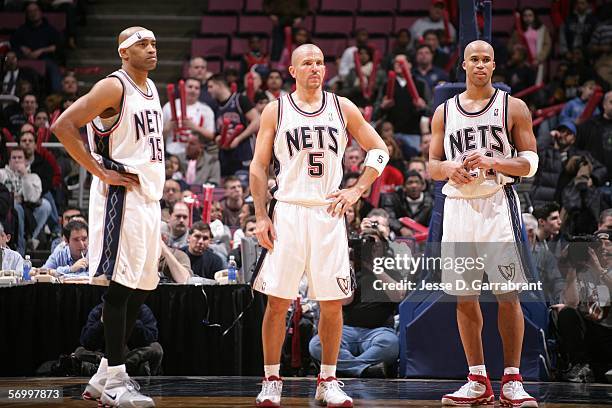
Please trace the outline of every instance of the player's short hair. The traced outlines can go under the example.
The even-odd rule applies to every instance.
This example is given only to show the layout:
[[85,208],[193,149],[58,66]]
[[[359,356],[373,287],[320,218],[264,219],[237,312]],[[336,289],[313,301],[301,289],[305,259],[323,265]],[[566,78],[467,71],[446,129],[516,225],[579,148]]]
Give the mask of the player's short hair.
[[212,238],[212,232],[209,224],[202,221],[198,221],[193,224],[189,231],[190,234],[192,234],[196,231],[203,232],[209,232],[209,233]]
[[208,80],[214,82],[218,84],[229,88],[229,84],[228,83],[225,75],[220,73],[215,73],[217,74],[213,74]]
[[69,241],[72,231],[84,230],[88,231],[88,224],[80,220],[71,220],[64,226],[62,230],[62,234],[67,241]]
[[539,222],[540,219],[547,220],[547,219],[552,213],[560,211],[560,205],[555,202],[549,202],[539,207],[534,209],[533,214]]

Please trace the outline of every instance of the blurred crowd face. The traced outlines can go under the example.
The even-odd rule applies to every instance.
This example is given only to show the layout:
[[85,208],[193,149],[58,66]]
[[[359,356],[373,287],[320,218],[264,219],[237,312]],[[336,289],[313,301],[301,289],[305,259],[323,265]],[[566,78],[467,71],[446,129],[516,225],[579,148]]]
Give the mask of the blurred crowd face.
[[367,31],[363,29],[359,30],[358,30],[355,36],[356,41],[357,45],[367,45],[368,39],[369,39],[369,35]]
[[176,181],[171,179],[165,181],[163,191],[163,200],[167,203],[171,205],[177,202],[181,196],[180,184]]
[[260,38],[256,36],[251,36],[248,41],[248,45],[249,49],[253,52],[259,52],[261,49],[261,40]]
[[405,180],[404,186],[407,196],[414,200],[419,198],[421,194],[424,190],[425,186],[423,182],[419,177],[415,176],[410,176]]
[[188,206],[184,203],[179,201],[174,206],[172,214],[170,215],[169,224],[170,229],[173,237],[178,237],[182,236],[187,232],[189,219],[189,210]]
[[81,216],[81,212],[79,210],[75,209],[67,209],[62,215],[62,217],[61,221],[62,227],[66,225],[67,223],[73,219],[78,216]]
[[15,150],[11,152],[9,160],[9,168],[14,172],[24,172],[25,170],[25,156],[23,151],[19,150]]
[[202,82],[206,81],[207,69],[207,61],[200,57],[198,57],[191,60],[189,65],[188,74],[189,77],[193,77],[198,79]]
[[[253,79],[253,87],[255,91],[260,90],[262,85],[262,79],[260,74],[255,71],[250,71],[249,73]],[[248,85],[248,80],[247,82],[248,75],[244,75],[243,85],[245,89],[246,89]]]
[[80,259],[87,252],[88,248],[88,231],[85,229],[78,229],[70,231],[70,237],[68,241],[69,250],[73,259]]
[[243,190],[241,182],[238,180],[232,180],[234,181],[229,181],[225,183],[225,195],[231,200],[239,200],[241,199],[243,194]]
[[559,233],[561,226],[561,220],[560,216],[559,211],[553,211],[545,220],[543,219],[538,220],[539,228],[545,236],[549,237],[551,236],[555,236]]
[[533,10],[531,9],[524,9],[522,13],[522,19],[523,23],[527,26],[531,26],[534,23],[535,19],[535,14]]
[[428,157],[429,153],[429,151],[432,135],[430,134],[423,134],[421,138],[420,150],[425,157]]
[[180,167],[180,162],[177,156],[169,155],[166,159],[165,165],[166,169],[166,177],[169,178],[177,172],[179,171]]
[[19,143],[20,147],[24,148],[26,158],[32,157],[35,151],[36,145],[34,134],[30,133],[23,133],[20,138]]
[[361,163],[363,162],[364,158],[363,152],[359,149],[351,149],[345,153],[345,162],[347,167],[350,168],[358,168]]
[[186,147],[186,158],[189,160],[196,160],[202,155],[203,147],[197,135],[190,135],[187,141]]
[[238,216],[239,218],[239,225],[243,225],[245,221],[249,216],[254,215],[250,213],[251,204],[247,203],[245,203],[241,208],[241,210]]
[[34,124],[37,129],[43,128],[47,128],[49,125],[49,117],[48,113],[44,111],[41,111],[36,114]]
[[64,94],[71,95],[76,95],[78,91],[78,83],[76,77],[73,75],[68,75],[63,78],[62,83],[62,91]]
[[605,217],[602,223],[598,225],[598,228],[599,230],[606,229],[612,230],[612,216],[608,216],[606,217]]
[[439,2],[441,3],[436,3],[430,7],[429,12],[430,19],[433,21],[439,21],[443,16],[444,7],[443,3]]
[[607,119],[612,119],[612,91],[608,91],[605,95],[603,105],[604,114]]
[[391,122],[385,121],[381,126],[381,135],[380,133],[381,138],[385,139],[387,138],[394,137],[394,127],[392,123]]
[[18,59],[16,54],[14,51],[10,51],[6,54],[5,59],[5,67],[6,71],[13,71],[17,69],[18,65]]
[[201,87],[201,83],[193,79],[188,79],[185,83],[186,101],[187,105],[195,104],[198,100],[200,95]]
[[39,6],[35,3],[29,3],[27,7],[26,8],[26,17],[27,21],[35,24],[36,25],[42,21],[42,12]]
[[223,210],[222,206],[220,202],[216,201],[215,203],[214,201],[211,207],[211,222],[217,220],[222,221],[223,217]]
[[308,41],[308,33],[306,29],[301,28],[296,31],[296,32],[294,36],[294,42],[296,46],[298,46],[304,44]]
[[408,60],[406,56],[407,55],[400,54],[401,55],[397,55],[394,59],[394,70],[398,75],[403,77],[402,64],[406,64],[407,68],[409,72],[412,66]]
[[33,115],[35,114],[37,109],[38,109],[38,104],[35,96],[33,95],[27,95],[22,98],[21,106],[26,116]]
[[210,244],[211,239],[211,235],[210,231],[205,231],[195,230],[189,235],[188,242],[189,252],[194,255],[198,256],[203,254],[208,248]]
[[429,48],[425,47],[422,47],[417,51],[416,56],[416,62],[419,67],[428,67],[432,65],[433,59],[433,54]]
[[370,55],[367,50],[362,48],[362,49],[359,50],[359,54],[358,54],[361,65],[364,65],[371,61]]
[[244,229],[245,236],[251,238],[257,236],[255,235],[256,227],[256,223],[251,221],[250,221],[246,223],[245,230]]
[[589,6],[588,0],[576,0],[576,2],[574,8],[575,12],[578,14],[584,14],[588,10]]
[[429,46],[433,51],[437,50],[440,46],[439,40],[438,36],[434,33],[429,33],[424,36],[424,43]]
[[408,171],[412,171],[413,170],[418,172],[424,180],[428,180],[428,174],[427,169],[425,163],[421,162],[410,162],[408,166]]
[[410,44],[411,38],[410,34],[408,30],[403,30],[398,33],[397,37],[396,42],[399,47],[406,47]]
[[274,71],[269,74],[269,75],[267,79],[267,84],[268,90],[272,91],[270,92],[275,92],[281,89],[283,84],[283,80],[279,72]]

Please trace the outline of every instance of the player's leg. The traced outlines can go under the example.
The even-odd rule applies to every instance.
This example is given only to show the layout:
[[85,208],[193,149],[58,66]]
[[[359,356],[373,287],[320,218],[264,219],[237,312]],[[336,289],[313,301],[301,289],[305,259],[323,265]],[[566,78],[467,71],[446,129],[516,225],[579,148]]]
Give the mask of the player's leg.
[[342,305],[345,299],[350,298],[352,291],[352,282],[348,252],[348,240],[344,219],[330,216],[327,212],[326,207],[308,208],[309,227],[309,248],[306,271],[309,279],[309,298],[320,301],[319,335],[322,347],[321,366],[315,398],[320,403],[326,403],[328,407],[349,407],[353,406],[352,398],[346,395],[336,377],[336,366],[339,353],[343,327]]
[[504,362],[504,367],[519,367],[524,333],[524,318],[517,292],[502,294],[497,295],[498,305],[498,328],[502,341],[503,346]]
[[126,311],[126,333],[125,337],[126,341],[126,345],[128,343],[130,338],[137,319],[139,315],[141,307],[145,302],[147,297],[152,292],[139,289],[132,290],[132,292],[128,300]]
[[[112,281],[104,299],[103,315],[106,349],[107,367],[105,387],[100,399],[101,404],[112,407],[125,406],[151,407],[156,406],[151,398],[140,394],[139,387],[127,374],[125,367],[125,350],[127,330],[126,326],[128,315],[128,305],[130,297],[137,291]],[[139,294],[135,299],[141,299]]]
[[[478,300],[478,296],[457,296],[457,303],[456,307],[457,321],[459,332],[467,362],[469,366],[475,366],[484,365],[484,355],[481,336],[483,324],[483,319],[480,305]],[[482,375],[487,375],[483,371]]]

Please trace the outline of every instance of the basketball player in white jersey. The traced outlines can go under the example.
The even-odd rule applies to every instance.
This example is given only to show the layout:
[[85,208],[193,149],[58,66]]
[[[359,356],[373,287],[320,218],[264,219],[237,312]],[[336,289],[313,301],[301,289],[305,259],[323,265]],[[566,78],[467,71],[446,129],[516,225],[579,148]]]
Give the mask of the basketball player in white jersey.
[[[457,323],[469,367],[468,382],[457,391],[442,398],[443,405],[467,406],[494,403],[494,396],[485,367],[481,334],[483,321],[478,299],[480,291],[474,282],[482,281],[484,271],[490,283],[527,282],[519,250],[521,238],[521,218],[518,197],[509,183],[522,176],[531,177],[537,171],[538,159],[530,112],[524,102],[492,87],[491,78],[495,66],[493,49],[488,43],[479,40],[469,43],[465,49],[463,67],[466,72],[466,91],[448,100],[437,108],[432,121],[432,139],[430,147],[430,172],[433,179],[447,182],[443,189],[445,199],[441,257],[483,257],[485,268],[468,270],[460,275],[451,269],[442,269],[442,282],[453,288],[444,291],[457,297]],[[517,291],[500,287],[493,291],[499,303],[498,325],[503,344],[504,369],[500,398],[501,406],[522,407],[536,407],[538,402],[524,390],[519,370],[524,328],[523,316]]]
[[[344,213],[352,205],[383,171],[389,156],[384,142],[364,119],[356,106],[348,100],[322,90],[325,69],[322,51],[314,44],[305,44],[294,50],[289,71],[296,81],[296,91],[268,104],[263,111],[253,160],[250,167],[250,182],[256,210],[258,241],[265,249],[259,260],[253,285],[255,289],[269,296],[262,329],[265,376],[261,391],[256,400],[257,406],[280,406],[282,383],[279,373],[281,350],[285,335],[285,317],[291,301],[297,297],[300,280],[305,273],[309,280],[309,298],[320,301],[319,333],[323,349],[321,371],[318,378],[315,400],[330,407],[353,407],[353,400],[341,389],[335,373],[342,329],[342,300],[351,296],[353,288],[348,255],[348,246]],[[342,160],[348,139],[348,131],[368,153],[365,162],[365,170],[354,187],[339,191],[342,175]],[[277,185],[268,212],[266,206],[268,171],[271,160],[274,164]]]
[[[153,32],[141,27],[130,27],[120,34],[118,40],[118,52],[122,60],[122,68],[95,84],[89,93],[79,99],[59,117],[52,129],[71,156],[93,175],[89,202],[90,270],[91,281],[106,280],[111,283],[104,297],[103,316],[106,358],[102,359],[98,372],[91,378],[83,395],[87,399],[97,399],[101,405],[116,407],[154,407],[153,399],[138,393],[139,387],[125,372],[124,347],[130,336],[141,305],[150,291],[156,288],[158,281],[157,269],[160,252],[160,205],[165,177],[162,111],[157,90],[147,74],[157,66],[156,40]],[[86,150],[79,133],[79,127],[88,126],[90,152]]]

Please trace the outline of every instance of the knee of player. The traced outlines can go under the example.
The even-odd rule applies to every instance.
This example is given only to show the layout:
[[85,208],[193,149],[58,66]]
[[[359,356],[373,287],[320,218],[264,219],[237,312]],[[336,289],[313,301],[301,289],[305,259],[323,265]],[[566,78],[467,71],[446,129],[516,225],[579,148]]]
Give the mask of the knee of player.
[[284,316],[287,312],[291,303],[291,300],[279,298],[268,296],[267,309],[270,313],[278,314],[282,314]]
[[496,297],[500,307],[513,307],[520,303],[519,301],[518,292],[514,291],[512,292],[504,293],[500,294],[496,294]]

